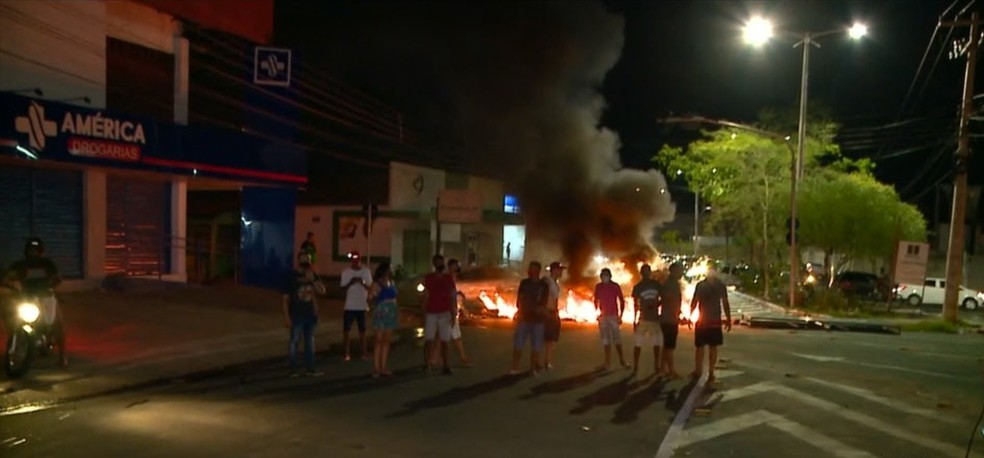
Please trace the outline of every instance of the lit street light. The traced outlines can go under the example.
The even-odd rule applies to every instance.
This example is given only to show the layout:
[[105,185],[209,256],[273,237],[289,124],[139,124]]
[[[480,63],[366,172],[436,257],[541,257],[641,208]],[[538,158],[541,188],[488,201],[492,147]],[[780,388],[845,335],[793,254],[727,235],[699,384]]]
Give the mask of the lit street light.
[[[867,28],[864,24],[856,23],[849,29],[834,29],[818,33],[806,32],[784,32],[783,35],[793,37],[796,41],[794,46],[803,48],[798,133],[798,144],[796,156],[793,158],[791,170],[791,185],[790,206],[791,210],[790,225],[790,270],[789,303],[791,308],[796,305],[796,293],[799,275],[798,246],[796,238],[797,206],[797,188],[798,182],[802,177],[806,136],[809,56],[810,48],[819,45],[816,40],[825,36],[847,32],[850,37],[856,40],[861,38],[867,34]],[[762,46],[773,36],[773,27],[770,21],[761,17],[754,17],[744,26],[743,37],[745,42],[753,46]]]

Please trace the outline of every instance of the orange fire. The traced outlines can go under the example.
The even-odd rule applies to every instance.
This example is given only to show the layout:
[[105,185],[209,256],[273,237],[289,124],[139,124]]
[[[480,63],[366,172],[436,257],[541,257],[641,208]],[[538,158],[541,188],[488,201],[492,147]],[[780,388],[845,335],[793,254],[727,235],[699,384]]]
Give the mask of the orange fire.
[[[581,289],[568,289],[566,299],[561,299],[559,314],[561,319],[575,321],[581,323],[596,323],[598,319],[598,313],[595,308],[591,290]],[[614,262],[602,257],[596,257],[592,270],[596,273],[600,271],[602,267],[608,267],[612,272],[612,280],[619,284],[627,294],[625,298],[625,309],[622,318],[622,323],[632,323],[635,317],[635,306],[634,301],[630,294],[630,290],[636,279],[633,274],[623,262]],[[683,294],[681,308],[680,319],[695,322],[699,319],[699,310],[692,309],[691,304],[696,281],[707,270],[706,260],[702,260],[691,268],[688,274],[692,276],[692,283],[682,280]],[[497,292],[490,296],[484,289],[479,295],[479,299],[488,310],[495,313],[499,316],[512,319],[518,311],[514,299],[506,299]],[[649,263],[656,269],[662,268],[664,264],[663,260],[656,259]]]

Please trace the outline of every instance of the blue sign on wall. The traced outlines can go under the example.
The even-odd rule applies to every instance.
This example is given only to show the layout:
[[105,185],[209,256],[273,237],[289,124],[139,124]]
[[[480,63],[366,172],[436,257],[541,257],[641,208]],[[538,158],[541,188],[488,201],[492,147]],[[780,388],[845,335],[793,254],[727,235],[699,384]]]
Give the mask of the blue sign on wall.
[[290,86],[291,74],[291,50],[279,48],[261,47],[256,47],[254,54],[254,83],[259,85],[282,86]]
[[151,119],[8,94],[0,93],[0,145],[8,145],[22,153],[26,151],[38,159],[153,171],[193,176],[198,175],[290,186],[303,186],[307,181],[307,153],[301,148],[226,129],[158,123]]

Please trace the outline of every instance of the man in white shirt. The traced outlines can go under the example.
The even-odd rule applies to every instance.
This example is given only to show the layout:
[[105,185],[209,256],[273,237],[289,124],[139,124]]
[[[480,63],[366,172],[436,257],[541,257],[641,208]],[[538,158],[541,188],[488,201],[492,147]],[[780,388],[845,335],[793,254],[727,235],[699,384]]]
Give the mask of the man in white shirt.
[[361,351],[361,357],[364,361],[369,359],[366,335],[366,318],[368,307],[368,289],[373,281],[369,268],[363,267],[360,252],[354,251],[348,254],[352,264],[342,272],[340,284],[345,291],[345,299],[343,321],[344,361],[351,361],[350,344],[350,333],[353,323],[357,321]]

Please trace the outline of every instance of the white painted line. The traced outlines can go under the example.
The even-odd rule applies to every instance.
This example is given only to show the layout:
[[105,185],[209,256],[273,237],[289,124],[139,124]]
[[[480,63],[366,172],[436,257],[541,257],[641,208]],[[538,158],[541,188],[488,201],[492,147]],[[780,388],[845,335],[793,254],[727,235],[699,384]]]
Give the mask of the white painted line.
[[836,456],[844,458],[875,458],[872,454],[858,449],[778,415],[762,410],[752,412],[724,419],[686,430],[677,447],[683,447],[761,425],[767,425],[789,434],[802,441]]
[[719,402],[724,402],[731,401],[750,396],[763,393],[774,390],[776,388],[777,384],[773,382],[763,382],[738,388],[721,391],[722,397]]
[[697,398],[702,392],[707,380],[708,375],[704,372],[691,391],[683,405],[677,413],[660,446],[656,454],[656,458],[671,458],[677,446],[676,443],[678,441],[684,426],[692,411]]
[[848,360],[842,357],[832,357],[794,353],[790,353],[791,355],[816,361],[825,363],[832,362],[847,364],[858,366],[892,370],[941,378],[954,379],[960,378],[951,375],[934,372],[920,370],[897,366],[858,362]]
[[827,411],[870,428],[895,437],[912,442],[921,446],[941,452],[946,456],[959,456],[966,452],[962,448],[920,435],[881,421],[875,418],[861,413],[846,409],[839,405],[784,386],[777,386],[774,391],[798,401],[816,408]]
[[752,412],[734,416],[685,430],[675,445],[680,448],[697,443],[709,440],[724,435],[736,432],[756,426],[767,423],[775,419],[776,415],[763,410],[757,410]]
[[744,374],[744,372],[735,370],[723,369],[715,370],[715,376],[718,380],[738,376]]
[[873,454],[854,448],[849,445],[818,432],[815,429],[809,428],[780,416],[776,416],[775,420],[768,422],[770,426],[788,433],[799,439],[838,457],[847,458],[874,458]]
[[905,413],[923,416],[931,419],[956,425],[964,425],[964,422],[953,418],[941,416],[940,412],[929,409],[920,408],[879,396],[871,391],[865,389],[807,377],[805,380],[857,396],[865,399],[874,403],[880,404]]

